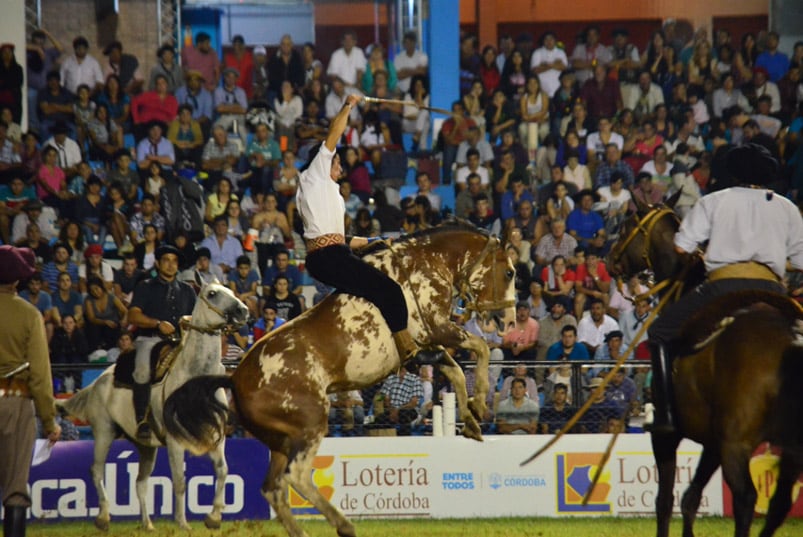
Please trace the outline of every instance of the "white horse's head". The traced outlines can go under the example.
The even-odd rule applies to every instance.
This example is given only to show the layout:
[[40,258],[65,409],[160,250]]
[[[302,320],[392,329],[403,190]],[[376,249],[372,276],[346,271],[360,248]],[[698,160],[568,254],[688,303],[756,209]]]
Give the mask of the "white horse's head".
[[248,310],[245,304],[237,298],[231,290],[220,283],[215,279],[209,283],[205,282],[196,271],[196,282],[200,288],[198,299],[192,313],[192,325],[214,330],[229,326],[240,328],[248,319]]

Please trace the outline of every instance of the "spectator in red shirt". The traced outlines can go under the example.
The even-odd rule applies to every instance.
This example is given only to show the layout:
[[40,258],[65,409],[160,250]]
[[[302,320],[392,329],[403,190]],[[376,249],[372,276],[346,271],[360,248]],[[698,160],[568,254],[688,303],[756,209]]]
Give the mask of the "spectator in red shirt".
[[164,75],[160,74],[155,77],[155,89],[141,93],[132,100],[131,112],[134,123],[135,135],[138,141],[147,135],[148,124],[153,121],[159,121],[165,124],[170,124],[178,115],[178,102],[175,97],[168,92],[168,81]]
[[610,289],[611,278],[606,269],[605,263],[601,261],[597,250],[593,248],[587,248],[585,251],[585,262],[577,266],[575,284],[575,315],[577,319],[581,319],[583,311],[587,308],[592,299],[599,299],[607,302],[609,296],[608,293]]
[[458,146],[467,138],[469,128],[476,125],[473,119],[466,116],[464,107],[462,101],[455,101],[452,105],[452,116],[443,123],[440,133],[443,144],[443,171],[442,176],[444,184],[451,184],[452,166],[456,159]]
[[200,72],[204,81],[204,87],[211,92],[219,85],[221,73],[220,61],[216,52],[211,48],[211,39],[210,35],[204,32],[199,32],[196,36],[196,43],[194,47],[184,47],[181,52],[182,64],[186,72],[196,70]]
[[236,84],[244,90],[249,100],[251,99],[253,90],[254,58],[252,52],[246,49],[243,36],[241,35],[235,35],[232,39],[232,51],[224,54],[223,68],[229,67],[235,69],[241,74]]
[[608,77],[606,65],[598,64],[594,67],[594,76],[583,84],[581,95],[582,99],[586,102],[589,118],[593,123],[597,123],[600,118],[607,118],[614,117],[623,107],[620,89],[618,83]]

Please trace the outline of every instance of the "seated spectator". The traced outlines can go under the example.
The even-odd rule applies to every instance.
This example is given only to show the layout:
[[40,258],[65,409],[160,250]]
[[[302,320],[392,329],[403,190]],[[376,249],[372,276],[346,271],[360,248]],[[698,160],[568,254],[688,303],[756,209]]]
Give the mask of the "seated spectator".
[[115,161],[116,165],[107,173],[107,182],[110,184],[116,183],[120,184],[124,196],[127,202],[131,204],[137,200],[140,177],[131,167],[131,153],[125,150],[119,150],[115,156]]
[[117,297],[107,291],[104,281],[96,276],[90,276],[87,281],[88,294],[84,303],[87,341],[91,352],[98,349],[109,349],[116,345],[122,329],[127,323],[127,309]]
[[8,127],[6,121],[0,120],[0,182],[4,183],[8,181],[14,176],[22,173],[22,161],[19,144],[11,140],[7,135]]
[[[144,226],[148,224],[152,225],[155,229],[157,233],[157,239],[160,240],[164,237],[165,229],[165,220],[163,216],[156,211],[155,198],[149,194],[145,194],[142,199],[139,212],[133,215],[130,222],[130,238],[132,243],[136,245],[144,240]],[[141,262],[140,267],[146,268]]]
[[480,176],[476,173],[468,174],[467,181],[467,188],[459,192],[456,197],[455,204],[455,214],[458,218],[469,219],[475,208],[475,198],[480,194],[487,194],[487,190],[482,185]]
[[[442,184],[452,184],[452,166],[455,162],[458,149],[463,141],[467,139],[470,127],[475,126],[475,122],[470,118],[466,116],[464,107],[461,101],[456,101],[451,105],[452,116],[447,119],[442,125],[440,133],[440,143],[443,147]],[[485,180],[483,184],[488,185],[490,180]]]
[[[561,331],[563,327],[569,325],[576,328],[577,322],[573,316],[566,313],[572,310],[572,302],[571,298],[564,296],[557,296],[549,299],[549,314],[543,317],[539,318],[539,339],[537,347],[537,360],[542,361],[546,359],[549,348],[554,344],[561,340]],[[539,382],[543,382],[544,379],[542,370],[537,370],[536,373]]]
[[635,299],[635,305],[633,309],[624,313],[619,320],[619,326],[623,336],[622,344],[626,349],[635,343],[634,349],[645,346],[648,339],[648,333],[645,331],[636,342],[635,338],[637,334],[641,329],[649,316],[651,309],[650,299],[644,298]]
[[505,400],[510,396],[512,384],[514,380],[519,379],[525,382],[526,396],[532,400],[538,402],[539,400],[538,391],[538,387],[534,378],[528,375],[526,366],[523,362],[519,362],[515,366],[512,374],[505,377],[500,392],[500,399]]
[[414,372],[416,365],[409,361],[395,373],[390,374],[382,385],[380,392],[383,397],[383,412],[377,413],[375,407],[375,424],[390,426],[398,425],[399,436],[410,436],[412,422],[418,418],[418,409],[420,401],[424,397],[422,381]]
[[611,182],[610,186],[601,186],[597,190],[600,200],[593,205],[592,209],[596,212],[602,213],[605,224],[606,236],[611,239],[618,238],[620,226],[626,215],[628,210],[631,197],[630,191],[624,188],[624,175],[619,172],[614,172],[611,177]]
[[32,222],[27,225],[25,238],[15,244],[16,246],[29,248],[34,252],[35,258],[35,264],[37,268],[41,270],[45,262],[52,258],[52,250],[48,241],[43,238],[38,223]]
[[616,405],[619,413],[619,417],[626,422],[632,411],[639,414],[640,408],[637,397],[637,387],[635,382],[625,374],[625,370],[620,368],[612,378],[607,388],[607,398]]
[[[624,139],[620,134],[613,132],[611,119],[608,117],[600,117],[598,120],[598,130],[589,134],[586,141],[586,145],[590,160],[595,160],[600,163],[606,158],[607,146],[610,144],[615,144],[621,153],[624,145]],[[591,156],[597,157],[595,159]]]
[[207,198],[204,218],[207,224],[212,225],[215,220],[221,216],[225,216],[226,208],[230,200],[238,200],[238,196],[234,192],[232,181],[225,177],[220,177],[215,184],[214,190]]
[[53,260],[45,263],[41,272],[45,289],[53,293],[58,287],[58,279],[61,272],[67,272],[70,276],[73,287],[76,291],[79,278],[78,267],[71,259],[72,253],[72,249],[69,245],[62,242],[58,242],[53,245]]
[[282,152],[278,143],[274,138],[269,123],[259,123],[255,129],[254,139],[248,147],[246,153],[254,176],[252,180],[252,192],[259,192],[266,193],[271,191],[272,183],[276,174],[275,170],[281,159]]
[[586,164],[588,161],[587,147],[581,139],[577,131],[569,129],[558,147],[555,160],[556,164],[565,167],[568,161],[569,152],[574,151],[577,155],[579,164]]
[[648,173],[652,176],[652,181],[661,192],[665,195],[672,187],[672,178],[671,171],[672,165],[667,158],[667,149],[662,145],[655,148],[653,159],[646,162],[641,168],[640,173]]
[[536,243],[545,233],[545,225],[542,220],[535,216],[533,202],[527,199],[522,199],[518,204],[516,212],[508,222],[508,229],[515,227],[520,229],[522,234],[522,239]]
[[634,275],[627,280],[620,290],[618,286],[611,287],[611,297],[609,301],[607,311],[610,316],[620,321],[625,313],[634,309],[634,298],[641,294],[647,293],[650,289],[646,285],[642,284],[638,275]]
[[128,239],[130,233],[128,222],[131,215],[131,209],[124,195],[123,187],[118,183],[111,183],[107,191],[107,196],[104,201],[103,220],[105,226],[109,231],[115,243],[119,254],[124,253],[119,251],[126,245],[127,251],[131,252],[132,246]]
[[558,384],[563,384],[568,387],[567,394],[567,401],[570,405],[575,401],[572,386],[573,385],[572,378],[573,374],[572,367],[567,358],[562,358],[557,366],[549,368],[547,377],[545,378],[543,386],[544,398],[547,401],[551,401],[554,395],[554,386]]
[[178,117],[169,123],[167,131],[167,138],[173,144],[177,162],[189,161],[196,164],[201,162],[202,148],[204,145],[204,139],[200,123],[192,117],[192,107],[187,104],[181,104],[178,109]]
[[607,424],[609,419],[620,419],[622,415],[618,405],[607,397],[607,393],[605,389],[601,389],[602,378],[596,377],[590,381],[588,388],[591,390],[590,396],[593,402],[583,419],[580,422],[580,431],[584,433],[599,433],[606,432],[608,428]]
[[98,244],[90,244],[84,252],[84,262],[80,265],[78,270],[79,276],[79,288],[82,293],[88,292],[87,283],[90,278],[94,276],[100,278],[104,284],[104,288],[109,292],[113,291],[114,272],[112,266],[103,260],[103,248]]
[[55,148],[48,146],[43,150],[43,163],[34,179],[37,187],[37,195],[40,201],[46,205],[53,208],[64,216],[72,214],[72,210],[71,201],[73,196],[68,192],[67,185],[66,175],[64,171],[58,164],[58,153]]
[[237,85],[245,91],[248,98],[250,98],[253,87],[254,63],[254,59],[252,51],[247,48],[244,39],[242,35],[234,35],[232,38],[231,49],[223,54],[223,65],[228,68],[235,68],[240,75],[237,81]]
[[615,319],[605,314],[605,304],[603,300],[599,298],[593,298],[590,303],[590,315],[583,317],[578,324],[578,338],[579,342],[585,344],[589,352],[592,356],[603,343],[606,334],[619,329],[619,326]]
[[501,402],[498,407],[496,421],[499,434],[536,434],[540,409],[537,399],[526,398],[526,382],[520,378],[514,378],[511,383],[510,396]]
[[[163,44],[157,51],[156,57],[158,58],[157,63],[151,69],[147,88],[151,91],[155,89],[157,78],[162,77],[167,81],[168,88],[168,92],[175,95],[178,100],[178,92],[182,86],[182,82],[184,78],[181,66],[176,60],[176,55],[174,47],[168,44]],[[202,80],[202,75],[197,71],[191,71],[198,74]],[[187,75],[189,79],[189,72]]]
[[608,143],[605,147],[605,158],[597,167],[594,178],[594,187],[597,188],[610,185],[614,173],[618,173],[622,175],[626,187],[630,187],[634,184],[633,171],[628,164],[621,160],[621,148],[615,143]]
[[[426,85],[426,79],[425,75],[414,75],[412,79],[409,92],[404,95],[404,101],[416,103],[416,105],[405,105],[403,109],[402,132],[413,135],[412,152],[418,151],[423,141],[426,145],[426,141],[429,134],[431,121],[430,112],[426,108],[430,106],[430,97]],[[397,60],[402,56],[396,55]]]
[[[227,134],[230,130],[241,137],[244,147],[246,144],[247,136],[246,119],[245,114],[248,107],[247,97],[245,91],[237,85],[240,74],[238,70],[228,66],[223,72],[223,84],[214,89],[213,98],[214,105],[217,116],[216,125],[221,125]],[[218,80],[214,80],[215,86]]]
[[101,194],[102,183],[101,179],[96,176],[92,175],[87,182],[87,189],[84,195],[78,198],[75,213],[87,243],[98,243],[105,242],[106,232],[105,221],[104,216],[105,206],[103,198]]
[[[537,243],[535,254],[535,263],[540,266],[545,266],[551,263],[554,258],[559,255],[563,256],[564,260],[568,260],[573,257],[574,251],[577,246],[577,240],[571,235],[566,233],[566,221],[560,218],[552,218],[549,225],[550,232],[542,236]],[[542,273],[541,277],[547,284],[547,290],[555,290]]]
[[[74,364],[82,364],[88,361],[90,350],[88,343],[83,331],[71,313],[62,318],[61,326],[55,329],[53,336],[49,343],[50,357],[51,364],[55,365]],[[61,370],[53,373],[54,380],[59,379],[63,382],[66,377],[70,375],[74,379],[80,379],[80,370]],[[79,389],[81,383],[76,383]]]
[[257,287],[260,281],[257,271],[251,268],[251,262],[249,256],[243,255],[237,258],[236,271],[229,272],[228,285],[238,299],[245,303],[254,319],[258,318],[258,302]]
[[540,432],[544,434],[555,434],[564,427],[574,414],[575,410],[567,401],[568,387],[566,384],[558,383],[553,386],[552,398],[551,402],[545,405],[540,414]]
[[570,235],[575,238],[581,246],[587,246],[591,239],[605,234],[605,225],[601,216],[592,210],[595,199],[595,193],[590,190],[583,190],[577,194],[578,203],[567,219],[566,223],[566,227]]
[[514,128],[517,123],[517,115],[515,107],[512,101],[508,98],[503,90],[497,89],[494,93],[491,101],[487,107],[485,116],[486,120],[486,131],[490,134],[492,141],[502,134],[501,133],[510,128]]
[[638,174],[635,188],[631,191],[632,199],[629,205],[629,210],[636,212],[637,208],[635,201],[636,199],[643,207],[651,207],[660,203],[663,198],[663,191],[653,183],[651,174],[645,172]]
[[0,238],[5,243],[11,243],[11,227],[18,215],[22,214],[26,205],[36,199],[36,192],[32,186],[27,186],[21,177],[14,177],[10,180],[8,185],[0,185]]
[[[126,93],[137,95],[141,91],[144,83],[144,78],[141,72],[139,60],[134,55],[123,53],[123,47],[120,41],[113,41],[106,46],[103,52],[109,59],[102,66],[104,76],[107,77],[111,74],[117,74],[120,78],[120,82]],[[175,88],[170,88],[171,93]]]
[[566,164],[563,170],[563,181],[576,186],[578,191],[585,189],[592,189],[592,184],[590,174],[587,166],[581,163],[579,153],[574,149],[570,149],[565,154]]
[[363,207],[358,210],[349,230],[349,235],[364,237],[379,237],[380,231],[380,227],[379,222],[371,217],[371,214],[368,208]]
[[557,361],[562,359],[575,360],[589,360],[590,357],[586,346],[577,342],[577,328],[570,324],[566,324],[561,330],[561,339],[548,348],[546,359],[552,361]]
[[292,150],[296,148],[296,126],[297,122],[302,116],[304,112],[304,104],[301,98],[296,92],[292,84],[288,79],[281,83],[280,91],[277,95],[273,103],[274,109],[277,115],[275,124],[276,130],[276,137],[283,142],[281,146]]
[[[140,140],[148,136],[152,123],[157,122],[165,126],[178,115],[178,100],[170,93],[167,78],[163,75],[157,75],[155,79],[155,88],[140,94],[133,98],[131,104],[131,115],[133,120],[135,137]],[[166,127],[162,128],[162,133],[166,132]]]
[[[44,142],[43,157],[43,161],[50,166],[57,165],[64,173],[66,177],[73,177],[77,172],[78,166],[82,160],[82,153],[81,148],[77,142],[68,136],[69,128],[65,123],[61,122],[53,126],[51,130],[53,136]],[[55,149],[57,157],[54,162],[49,163],[46,157],[47,148]],[[40,192],[40,199],[43,197]],[[50,186],[55,186],[52,182]]]
[[278,209],[278,199],[276,193],[266,193],[259,207],[259,211],[254,215],[251,221],[251,227],[257,230],[259,234],[256,244],[258,259],[258,266],[264,274],[268,260],[274,256],[280,251],[285,249],[285,243],[292,239],[291,229],[286,215]]
[[137,166],[142,174],[148,173],[151,163],[155,162],[164,167],[172,167],[175,163],[175,151],[172,143],[162,135],[167,131],[166,123],[158,120],[152,120],[147,124],[147,136],[142,138],[138,144],[136,150]]
[[504,353],[505,360],[534,360],[536,355],[535,347],[538,341],[539,327],[538,322],[529,316],[529,304],[525,301],[518,301],[516,308],[516,318],[515,325],[509,329],[507,333],[503,336],[502,348]]
[[205,88],[209,91],[214,91],[218,85],[220,80],[220,59],[217,53],[211,46],[211,36],[205,32],[198,32],[195,37],[195,46],[186,46],[181,49],[181,63],[185,70],[196,70],[200,72],[205,82]]
[[119,77],[115,74],[109,74],[106,79],[106,83],[102,91],[95,97],[98,107],[102,105],[106,107],[108,112],[108,119],[115,123],[118,130],[127,133],[131,131],[131,120],[130,113],[131,99],[129,95],[125,93],[121,86]]
[[328,395],[330,406],[328,421],[330,428],[334,425],[342,425],[341,430],[345,436],[362,436],[365,417],[362,397],[359,390],[352,390],[333,393]]
[[36,272],[29,280],[27,284],[27,289],[20,291],[19,296],[36,307],[42,315],[45,325],[47,333],[48,341],[52,338],[55,325],[59,323],[58,310],[53,307],[52,300],[50,294],[43,289],[43,281],[41,273]]
[[83,84],[78,87],[76,94],[76,98],[73,104],[74,121],[76,126],[76,140],[80,148],[83,148],[88,140],[87,124],[95,115],[96,103],[92,101],[89,87]]
[[340,194],[344,201],[346,214],[352,221],[356,216],[357,210],[363,207],[363,202],[356,194],[352,192],[352,184],[346,179],[342,179],[338,182]]
[[80,265],[84,260],[83,254],[85,249],[88,244],[85,240],[85,237],[78,222],[74,220],[69,220],[63,224],[59,233],[59,241],[69,245],[71,248],[71,260]]
[[[282,155],[282,165],[274,176],[273,183],[273,191],[275,192],[279,210],[285,212],[290,229],[293,229],[295,209],[295,196],[297,191],[300,174],[295,164],[296,160],[294,152],[287,150]],[[367,186],[370,190],[370,177],[366,169],[358,159],[359,154],[356,149],[349,147],[346,151],[346,166],[349,170],[347,176],[353,185],[361,185],[357,192],[361,196],[361,190]]]
[[112,363],[116,362],[121,354],[128,352],[135,352],[135,348],[132,335],[129,331],[123,331],[118,339],[116,346],[108,349],[107,356],[107,362]]
[[221,123],[216,123],[212,129],[212,138],[205,143],[201,158],[201,169],[209,173],[211,178],[214,179],[221,177],[223,169],[226,164],[233,166],[237,161],[240,155],[240,150],[234,142],[229,140],[225,127]]
[[551,263],[542,269],[541,274],[541,279],[544,283],[544,288],[543,293],[553,302],[558,298],[562,297],[566,299],[572,300],[574,295],[574,289],[576,278],[574,271],[569,268],[567,259],[563,255],[559,254],[553,258]]
[[90,142],[89,157],[91,159],[101,161],[108,163],[113,161],[118,151],[123,148],[123,130],[110,118],[108,109],[106,105],[100,104],[96,108],[94,116],[86,123],[86,131]]
[[142,240],[136,243],[134,250],[134,254],[137,264],[142,267],[145,271],[149,271],[154,268],[155,260],[155,253],[161,242],[158,238],[158,232],[156,226],[150,223],[145,223],[142,228]]
[[583,311],[589,307],[592,300],[608,300],[612,280],[604,263],[600,259],[597,249],[593,248],[582,249],[584,259],[578,262],[575,274],[575,315],[579,320],[582,316]]
[[136,258],[132,252],[123,257],[122,267],[118,270],[114,270],[113,288],[115,297],[116,295],[126,307],[129,307],[134,288],[139,281],[143,279],[144,273],[138,266]]
[[193,266],[185,270],[179,275],[179,279],[195,285],[195,273],[199,274],[204,283],[211,283],[216,281],[225,285],[226,280],[226,276],[218,265],[211,263],[211,259],[212,255],[208,247],[201,246],[195,250],[194,255],[195,262]]
[[529,271],[532,271],[534,264],[532,257],[532,245],[531,241],[523,238],[523,234],[521,228],[514,226],[508,228],[507,235],[507,247],[512,247],[516,249],[520,261],[526,264]]
[[535,202],[531,191],[526,188],[520,176],[513,176],[510,181],[510,189],[502,195],[501,204],[501,219],[506,222],[511,221],[516,215],[522,202],[529,202],[531,205]]
[[[469,150],[475,149],[479,157],[479,164],[487,169],[491,170],[495,159],[493,146],[481,135],[481,130],[475,123],[468,126],[464,140],[458,145],[455,161],[459,168],[468,165]],[[513,136],[511,144],[515,141],[515,136]]]
[[306,104],[304,113],[297,121],[295,126],[296,152],[299,158],[306,159],[309,151],[312,147],[321,143],[325,138],[328,131],[329,124],[329,120],[320,116],[320,103],[311,98]]
[[190,106],[192,113],[192,119],[199,124],[204,134],[208,134],[212,119],[214,115],[213,97],[209,90],[204,87],[205,80],[200,71],[189,69],[185,73],[186,80],[186,84],[178,88],[175,92],[175,96],[180,106],[183,105]]
[[262,315],[254,324],[253,328],[254,340],[257,341],[267,334],[278,328],[287,321],[277,316],[277,305],[274,303],[269,301],[264,304],[262,311]]
[[267,302],[275,306],[278,316],[289,321],[299,316],[303,311],[303,307],[298,296],[292,293],[289,288],[290,282],[286,276],[282,275],[277,275],[273,281],[270,293],[267,298]]
[[475,205],[473,213],[469,217],[469,221],[479,228],[484,229],[493,235],[498,236],[501,232],[501,220],[493,213],[488,196],[483,193],[479,193],[474,199]]
[[224,273],[227,274],[236,267],[236,261],[239,256],[243,255],[243,250],[240,241],[228,234],[228,218],[224,215],[214,218],[213,233],[202,241],[201,246],[208,248],[211,253],[211,260],[213,264],[219,266]]
[[230,335],[221,332],[221,352],[223,364],[237,364],[242,358],[245,351],[244,348],[247,344],[247,338],[241,345],[239,340],[243,337],[237,331]]
[[45,139],[53,134],[53,127],[57,124],[62,124],[66,127],[68,121],[72,121],[74,95],[61,84],[61,76],[58,70],[52,70],[47,73],[46,78],[47,87],[42,89],[38,92],[37,101],[37,111],[39,116],[40,130],[41,137]]
[[520,259],[519,250],[514,246],[509,244],[506,248],[506,251],[509,258],[514,267],[515,273],[515,290],[518,297],[525,297],[529,291],[530,283],[532,279],[531,272],[526,262]]

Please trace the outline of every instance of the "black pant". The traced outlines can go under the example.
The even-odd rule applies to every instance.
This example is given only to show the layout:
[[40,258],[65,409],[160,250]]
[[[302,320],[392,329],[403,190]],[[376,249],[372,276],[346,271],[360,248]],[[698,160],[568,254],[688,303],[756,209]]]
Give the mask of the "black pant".
[[654,343],[669,344],[675,340],[686,321],[699,310],[719,297],[732,292],[748,290],[765,291],[786,294],[784,287],[780,283],[758,279],[723,279],[715,281],[703,283],[693,290],[685,294],[676,302],[667,306],[658,316],[654,323],[649,327],[649,337]]
[[408,311],[406,302],[400,286],[383,272],[365,262],[354,254],[347,245],[333,245],[319,249],[307,254],[305,261],[306,270],[317,280],[342,292],[367,299],[379,308],[392,332],[397,332],[406,328],[408,320]]

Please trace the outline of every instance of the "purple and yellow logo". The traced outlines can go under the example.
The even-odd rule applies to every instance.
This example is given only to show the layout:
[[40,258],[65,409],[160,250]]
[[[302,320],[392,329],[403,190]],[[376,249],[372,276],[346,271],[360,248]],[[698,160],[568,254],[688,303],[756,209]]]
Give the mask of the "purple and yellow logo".
[[583,507],[583,498],[591,485],[603,453],[563,453],[556,455],[557,510],[558,513],[589,513],[598,514],[611,512],[611,503],[607,500],[611,489],[610,480],[610,473],[604,469],[587,504]]
[[[312,465],[312,474],[311,476],[313,483],[324,498],[328,501],[334,496],[334,490],[335,476],[332,469],[335,460],[334,456],[319,456],[314,457]],[[289,487],[288,499],[291,510],[294,516],[307,516],[320,515],[319,511],[315,508],[310,501],[292,487]]]

